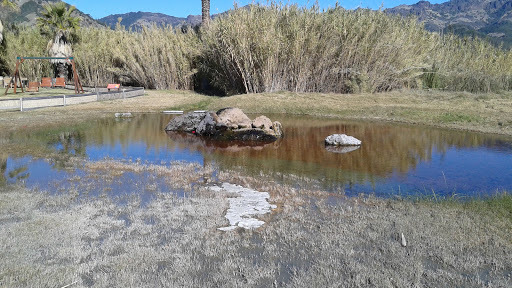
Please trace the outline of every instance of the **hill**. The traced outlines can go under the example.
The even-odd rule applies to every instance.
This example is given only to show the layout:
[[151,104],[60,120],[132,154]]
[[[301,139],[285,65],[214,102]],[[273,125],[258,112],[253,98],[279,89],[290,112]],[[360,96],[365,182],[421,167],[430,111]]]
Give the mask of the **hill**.
[[[36,24],[36,18],[40,16],[43,10],[43,6],[49,3],[53,3],[60,2],[59,0],[18,0],[19,11],[15,11],[6,9],[0,9],[0,19],[3,22],[4,26],[8,27],[14,24],[22,26],[32,26]],[[80,18],[80,25],[83,27],[102,27],[102,25],[97,21],[90,16],[77,9],[73,12],[73,16]]]
[[148,27],[154,24],[161,27],[170,26],[176,27],[184,24],[192,26],[200,24],[201,20],[201,15],[191,15],[185,18],[181,17],[175,17],[160,13],[142,12],[133,12],[121,14],[116,14],[107,16],[97,20],[102,23],[103,23],[113,29],[114,29],[120,18],[121,20],[120,24],[125,27],[129,30],[133,30],[137,31],[144,27]]
[[394,8],[386,9],[385,12],[391,14],[405,16],[414,16],[424,23],[426,30],[444,32],[451,32],[463,36],[477,36],[485,38],[496,44],[502,44],[507,48],[512,47],[512,0],[453,0],[439,4],[432,4],[427,1],[421,1],[413,5],[401,5]]

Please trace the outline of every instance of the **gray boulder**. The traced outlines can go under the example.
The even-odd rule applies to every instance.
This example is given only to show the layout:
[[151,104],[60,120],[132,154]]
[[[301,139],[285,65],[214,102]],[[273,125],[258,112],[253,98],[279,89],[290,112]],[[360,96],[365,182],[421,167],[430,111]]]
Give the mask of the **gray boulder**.
[[200,123],[205,117],[207,113],[201,113],[189,112],[191,113],[184,114],[174,118],[169,122],[165,129],[167,131],[176,131],[191,132],[195,132]]
[[114,114],[116,118],[129,118],[133,117],[133,114],[129,112],[126,112],[122,113],[116,113]]
[[267,117],[265,116],[259,116],[252,121],[252,128],[257,128],[261,129],[265,131],[272,131],[273,122]]
[[279,122],[273,122],[267,117],[263,116],[257,117],[253,122],[240,108],[225,108],[216,112],[194,113],[192,112],[173,118],[165,128],[166,131],[173,131],[193,133],[200,136],[205,136],[217,139],[228,140],[253,141],[270,142],[274,141],[283,136],[282,127]]
[[210,136],[215,135],[217,132],[217,120],[218,118],[216,114],[212,112],[207,112],[204,117],[198,125],[196,131],[199,135]]
[[333,134],[326,137],[325,141],[325,145],[340,146],[357,146],[361,145],[362,142],[354,137],[345,135],[346,134]]
[[228,128],[235,129],[252,128],[252,122],[250,118],[245,114],[244,114],[242,110],[238,108],[225,108],[220,110],[216,113],[218,117],[217,123],[221,126],[227,126]]

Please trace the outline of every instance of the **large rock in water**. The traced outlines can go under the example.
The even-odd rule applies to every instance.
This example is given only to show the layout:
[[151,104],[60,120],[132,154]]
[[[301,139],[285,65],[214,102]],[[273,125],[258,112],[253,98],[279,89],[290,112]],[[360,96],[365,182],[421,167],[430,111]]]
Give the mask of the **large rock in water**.
[[279,122],[273,122],[268,118],[264,116],[259,116],[253,122],[240,108],[225,108],[215,112],[210,111],[206,112],[192,112],[173,118],[168,124],[165,129],[167,131],[187,132],[202,136],[208,136],[216,139],[229,140],[254,141],[271,142],[283,137],[282,126]]

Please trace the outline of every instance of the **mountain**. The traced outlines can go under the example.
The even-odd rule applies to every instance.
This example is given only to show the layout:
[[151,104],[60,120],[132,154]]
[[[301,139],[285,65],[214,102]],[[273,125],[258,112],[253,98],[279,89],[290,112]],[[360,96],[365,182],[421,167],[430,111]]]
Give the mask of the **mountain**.
[[121,18],[120,24],[129,30],[136,31],[140,30],[143,27],[147,27],[151,26],[155,24],[161,27],[171,26],[175,27],[183,24],[193,26],[197,25],[201,23],[201,15],[191,15],[185,18],[181,17],[177,17],[171,16],[164,14],[158,13],[142,12],[133,12],[122,14],[116,14],[107,16],[97,20],[114,29]]
[[[19,11],[15,11],[7,9],[0,9],[0,18],[5,26],[9,26],[15,24],[23,26],[32,26],[36,24],[36,18],[41,16],[41,11],[43,11],[43,6],[47,4],[52,3],[60,2],[60,0],[21,0],[17,1]],[[104,27],[99,22],[95,20],[89,15],[84,13],[77,9],[72,13],[72,15],[80,18],[80,25],[83,27]]]
[[488,39],[495,44],[503,44],[506,49],[512,47],[512,0],[452,0],[439,4],[432,4],[427,1],[421,1],[412,5],[402,5],[385,10],[386,13],[404,16],[404,17],[412,15],[416,17],[425,24],[426,29],[432,31],[452,32],[459,35],[466,36],[477,36]]

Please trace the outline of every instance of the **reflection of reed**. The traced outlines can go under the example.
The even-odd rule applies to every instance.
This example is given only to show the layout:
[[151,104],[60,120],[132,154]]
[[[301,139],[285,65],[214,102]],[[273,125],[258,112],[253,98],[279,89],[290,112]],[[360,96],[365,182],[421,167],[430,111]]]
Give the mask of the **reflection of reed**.
[[[293,174],[304,177],[320,179],[327,185],[331,182],[355,183],[374,182],[375,177],[385,177],[395,173],[402,175],[415,168],[421,161],[430,161],[434,150],[443,153],[450,147],[462,148],[499,145],[499,141],[491,136],[471,133],[410,126],[367,123],[336,124],[330,120],[327,125],[301,125],[305,120],[294,119],[292,120],[280,120],[285,128],[286,137],[278,150],[263,149],[262,151],[243,151],[234,155],[229,155],[224,151],[218,151],[209,157],[224,168],[228,169],[233,166],[242,167],[251,172],[258,175],[260,171],[271,174],[275,172]],[[360,149],[344,154],[333,154],[326,150],[323,144],[325,137],[334,133],[344,133],[362,140],[363,144]]]
[[155,114],[143,114],[127,120],[116,121],[114,118],[100,120],[96,128],[88,131],[87,135],[90,140],[90,144],[105,145],[113,147],[118,144],[124,149],[134,142],[145,143],[148,150],[151,148],[166,148],[171,146],[168,138],[164,131],[164,129],[172,116]]
[[[274,173],[293,174],[301,177],[348,183],[359,183],[374,180],[374,177],[386,177],[393,173],[403,174],[416,167],[422,161],[430,161],[433,151],[444,153],[450,147],[462,148],[483,146],[492,147],[504,144],[498,137],[467,132],[443,130],[424,127],[399,125],[339,121],[331,119],[312,119],[275,115],[271,116],[283,124],[285,136],[281,141],[263,145],[254,145],[231,142],[217,142],[187,134],[165,134],[164,128],[172,116],[166,115],[150,114],[148,115],[138,115],[129,121],[101,120],[95,129],[91,129],[86,132],[88,143],[113,146],[120,143],[123,148],[134,142],[145,143],[148,150],[152,148],[173,150],[177,149],[203,152],[206,162],[213,161],[223,169],[229,170],[233,167],[243,167],[248,171],[258,174],[262,171],[270,174]],[[334,133],[344,133],[362,140],[361,148],[346,154],[337,154],[327,151],[324,146],[325,137]]]
[[2,186],[6,184],[7,182],[5,175],[7,168],[7,162],[8,156],[6,153],[2,153],[1,155],[0,153],[0,186]]

